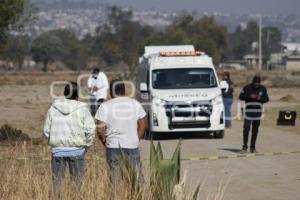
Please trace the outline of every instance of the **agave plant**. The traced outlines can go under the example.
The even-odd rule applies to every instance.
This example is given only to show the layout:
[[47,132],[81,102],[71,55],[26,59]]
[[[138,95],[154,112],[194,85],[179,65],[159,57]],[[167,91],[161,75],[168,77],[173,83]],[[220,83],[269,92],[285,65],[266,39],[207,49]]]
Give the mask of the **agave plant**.
[[123,151],[121,149],[121,157],[120,155],[121,163],[121,174],[123,182],[130,190],[128,194],[128,199],[140,199],[141,197],[140,190],[142,185],[144,181],[143,175],[139,173],[141,172],[139,171],[137,171],[136,166],[132,166],[132,165],[126,157]]
[[[186,179],[186,172],[183,179],[180,183],[181,159],[181,141],[179,142],[171,159],[165,159],[163,153],[160,141],[158,143],[156,148],[151,140],[150,153],[150,180],[151,194],[152,194],[150,199],[157,200],[196,200],[199,192],[199,187],[198,185],[192,196],[188,198],[185,193]],[[143,199],[140,195],[140,189],[141,183],[139,175],[135,170],[130,164],[122,151],[121,158],[121,173],[124,184],[131,188],[128,195],[129,199]]]
[[180,141],[171,159],[170,160],[164,159],[164,158],[160,142],[158,144],[156,148],[155,147],[152,140],[150,150],[150,164],[151,180],[150,180],[152,191],[153,198],[157,200],[169,200],[173,199],[173,190],[176,184],[178,184],[180,179],[180,161],[181,145]]

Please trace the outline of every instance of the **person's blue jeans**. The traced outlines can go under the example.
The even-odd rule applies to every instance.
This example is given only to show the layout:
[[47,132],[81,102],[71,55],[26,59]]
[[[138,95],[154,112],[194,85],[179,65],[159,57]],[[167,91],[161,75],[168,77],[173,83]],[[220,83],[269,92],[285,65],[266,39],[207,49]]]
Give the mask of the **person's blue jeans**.
[[55,194],[58,194],[60,189],[62,179],[63,179],[66,168],[68,164],[70,174],[72,179],[76,185],[78,189],[80,189],[82,184],[82,180],[84,175],[85,169],[85,164],[84,155],[80,156],[72,157],[56,157],[52,156],[52,162],[51,160],[52,169],[53,189]]
[[109,168],[108,169],[108,173],[112,181],[120,181],[118,180],[121,176],[121,166],[124,164],[121,158],[123,152],[125,159],[128,161],[132,168],[136,173],[138,184],[142,184],[144,180],[143,178],[142,171],[142,166],[140,156],[140,152],[138,148],[136,149],[132,149],[120,148],[122,149],[116,148],[107,148],[106,155],[107,163]]
[[224,98],[223,101],[224,101],[225,115],[225,127],[227,128],[231,128],[232,126],[232,118],[231,109],[233,102],[233,98]]

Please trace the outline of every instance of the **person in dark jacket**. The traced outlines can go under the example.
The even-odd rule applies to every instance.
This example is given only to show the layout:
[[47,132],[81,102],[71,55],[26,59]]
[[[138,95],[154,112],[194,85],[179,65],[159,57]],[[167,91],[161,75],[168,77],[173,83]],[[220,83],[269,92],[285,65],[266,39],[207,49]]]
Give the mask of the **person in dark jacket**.
[[224,72],[223,75],[223,82],[224,80],[227,84],[227,88],[222,88],[222,92],[224,105],[225,111],[225,127],[227,128],[231,128],[232,126],[232,122],[231,109],[233,102],[233,91],[234,93],[233,87],[233,83],[230,78],[230,73],[228,72]]
[[263,109],[263,104],[267,103],[269,100],[267,89],[262,85],[261,84],[261,77],[257,74],[253,79],[252,83],[244,87],[239,96],[240,100],[245,101],[244,119],[243,136],[243,152],[246,152],[248,149],[248,141],[249,133],[251,125],[252,123],[252,133],[250,151],[252,153],[256,153],[256,142],[262,115]]

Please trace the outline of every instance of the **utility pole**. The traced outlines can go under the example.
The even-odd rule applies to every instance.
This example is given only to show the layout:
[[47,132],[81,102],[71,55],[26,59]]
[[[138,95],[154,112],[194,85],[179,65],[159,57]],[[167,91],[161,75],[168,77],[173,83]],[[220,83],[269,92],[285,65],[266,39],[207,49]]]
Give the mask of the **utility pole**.
[[259,62],[258,66],[259,70],[262,70],[262,17],[263,16],[259,15]]

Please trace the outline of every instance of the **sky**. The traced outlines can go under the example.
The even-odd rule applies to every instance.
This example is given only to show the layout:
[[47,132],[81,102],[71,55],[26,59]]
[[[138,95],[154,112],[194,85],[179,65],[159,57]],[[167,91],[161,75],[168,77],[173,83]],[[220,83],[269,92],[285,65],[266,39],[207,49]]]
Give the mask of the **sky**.
[[225,13],[248,14],[252,13],[271,14],[296,14],[300,13],[300,0],[102,0],[103,2],[118,5],[127,6],[134,9],[143,9],[147,10],[152,9],[156,9],[164,11],[179,11],[183,10],[205,12],[220,12]]

